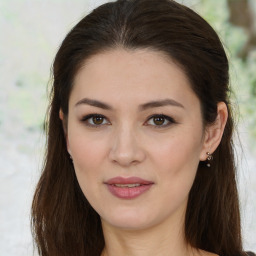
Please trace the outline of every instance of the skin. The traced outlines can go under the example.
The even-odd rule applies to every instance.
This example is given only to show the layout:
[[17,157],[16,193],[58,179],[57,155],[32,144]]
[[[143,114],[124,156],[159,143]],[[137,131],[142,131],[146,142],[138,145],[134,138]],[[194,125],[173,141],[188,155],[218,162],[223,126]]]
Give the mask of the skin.
[[[118,48],[95,55],[89,59],[76,75],[69,101],[69,111],[66,131],[67,149],[72,157],[77,179],[84,194],[92,206],[101,217],[106,246],[102,255],[162,256],[209,255],[213,254],[197,249],[191,248],[184,239],[184,220],[189,192],[194,180],[199,162],[206,160],[207,156],[206,152],[212,152],[216,149],[220,142],[227,118],[227,109],[224,103],[218,103],[218,116],[214,125],[203,127],[200,105],[200,101],[192,90],[185,74],[176,64],[159,52],[148,50],[126,50]],[[120,199],[111,194],[104,182],[116,176],[128,177],[135,176],[154,182],[154,184],[148,191],[133,199]],[[139,110],[139,105],[152,101],[163,100],[169,98],[179,104],[154,107],[143,110]],[[111,106],[112,110],[103,109],[99,107],[89,105],[81,102],[85,98],[94,99],[105,103]],[[158,121],[150,116],[158,114],[163,114],[172,118],[172,123],[164,118]],[[85,120],[86,115],[95,113],[103,115],[97,122],[92,118]],[[62,111],[59,118],[64,119]]]

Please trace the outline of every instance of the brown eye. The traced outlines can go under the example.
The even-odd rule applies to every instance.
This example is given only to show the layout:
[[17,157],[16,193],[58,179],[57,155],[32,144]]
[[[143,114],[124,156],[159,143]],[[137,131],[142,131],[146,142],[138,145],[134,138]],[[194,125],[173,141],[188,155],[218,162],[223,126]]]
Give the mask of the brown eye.
[[148,119],[147,124],[154,127],[155,128],[164,128],[176,123],[174,119],[172,117],[161,114],[162,115],[157,114],[152,116]]
[[102,115],[98,114],[91,114],[89,115],[88,115],[84,117],[83,117],[81,121],[87,125],[88,126],[98,128],[98,127],[102,127],[104,125],[110,124],[109,121],[107,121],[106,117]]
[[103,123],[104,118],[100,116],[94,116],[92,119],[93,123],[97,125],[99,125]]
[[159,117],[154,117],[153,120],[156,125],[163,125],[165,121],[165,118],[161,116]]

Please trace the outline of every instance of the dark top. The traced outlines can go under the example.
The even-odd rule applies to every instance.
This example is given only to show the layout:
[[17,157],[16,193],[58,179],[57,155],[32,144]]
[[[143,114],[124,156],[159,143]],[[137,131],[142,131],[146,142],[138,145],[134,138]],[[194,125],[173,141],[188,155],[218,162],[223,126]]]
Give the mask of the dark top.
[[256,255],[252,252],[246,252],[248,256],[254,256]]

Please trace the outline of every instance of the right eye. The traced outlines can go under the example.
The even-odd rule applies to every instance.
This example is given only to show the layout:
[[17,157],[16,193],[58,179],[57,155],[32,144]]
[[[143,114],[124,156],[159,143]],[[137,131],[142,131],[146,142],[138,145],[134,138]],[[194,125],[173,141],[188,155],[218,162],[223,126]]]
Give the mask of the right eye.
[[88,126],[97,128],[103,125],[109,124],[108,120],[107,122],[105,116],[98,114],[91,114],[89,115],[88,115],[82,118],[82,122],[83,122]]

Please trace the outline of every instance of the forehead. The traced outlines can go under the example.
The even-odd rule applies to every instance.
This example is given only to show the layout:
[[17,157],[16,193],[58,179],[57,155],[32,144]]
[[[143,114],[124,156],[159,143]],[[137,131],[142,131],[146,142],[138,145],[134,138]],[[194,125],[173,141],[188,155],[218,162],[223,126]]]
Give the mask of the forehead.
[[113,49],[95,55],[86,61],[82,67],[75,76],[73,89],[71,93],[70,101],[74,103],[84,97],[93,98],[97,97],[98,100],[102,100],[114,103],[117,101],[120,103],[127,103],[132,102],[135,104],[150,100],[167,98],[167,96],[176,98],[176,100],[184,101],[190,104],[198,100],[191,88],[189,81],[186,75],[180,67],[168,57],[161,52],[145,49],[134,50],[118,49]]

